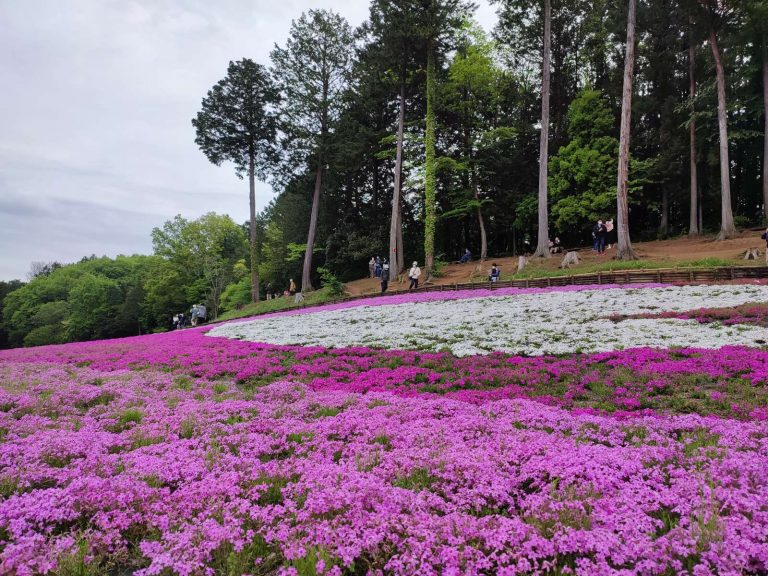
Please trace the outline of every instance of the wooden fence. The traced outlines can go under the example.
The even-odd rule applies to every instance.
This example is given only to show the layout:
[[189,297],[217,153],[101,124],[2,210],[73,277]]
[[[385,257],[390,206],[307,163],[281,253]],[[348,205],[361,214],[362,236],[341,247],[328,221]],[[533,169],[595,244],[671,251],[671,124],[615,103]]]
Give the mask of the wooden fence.
[[[416,292],[425,292],[485,289],[491,290],[510,287],[521,288],[540,288],[573,285],[664,283],[691,284],[699,282],[712,282],[751,278],[768,278],[768,266],[732,266],[730,267],[704,268],[678,268],[598,272],[586,274],[577,274],[543,278],[500,281],[493,283],[487,281],[423,286],[415,290],[399,289],[386,291],[384,297]],[[363,294],[334,299],[333,303],[377,297],[382,295],[378,291],[367,294]]]

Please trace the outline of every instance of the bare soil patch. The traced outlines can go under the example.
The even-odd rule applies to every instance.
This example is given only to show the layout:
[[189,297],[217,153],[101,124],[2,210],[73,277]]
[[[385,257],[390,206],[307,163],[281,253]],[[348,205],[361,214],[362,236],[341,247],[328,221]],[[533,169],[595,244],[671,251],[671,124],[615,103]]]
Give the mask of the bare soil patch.
[[[714,236],[704,236],[697,238],[682,237],[668,240],[634,243],[633,247],[639,259],[653,264],[660,268],[671,267],[683,262],[711,259],[717,259],[733,265],[763,265],[764,259],[765,242],[759,238],[763,230],[748,230],[729,240],[716,241]],[[512,278],[517,270],[518,256],[499,258],[489,257],[478,271],[479,259],[463,264],[453,263],[447,264],[442,268],[440,276],[434,279],[433,285],[448,285],[466,283],[471,281],[480,282],[487,280],[491,265],[495,263],[500,267],[503,280]],[[590,247],[574,248],[569,249],[578,251],[582,263],[569,269],[572,275],[594,270],[596,265],[612,263],[616,253],[615,245],[602,256],[596,254]],[[380,284],[377,278],[363,278],[346,284],[347,292],[351,295],[368,294],[380,291]],[[546,259],[530,259],[525,270],[557,270],[562,260],[564,254],[559,254]],[[753,247],[759,247],[762,256],[756,261],[745,261],[742,256],[746,250]],[[404,273],[402,283],[396,277],[390,281],[389,291],[408,289],[408,280]],[[738,280],[727,283],[742,283]],[[757,283],[754,279],[748,283]]]

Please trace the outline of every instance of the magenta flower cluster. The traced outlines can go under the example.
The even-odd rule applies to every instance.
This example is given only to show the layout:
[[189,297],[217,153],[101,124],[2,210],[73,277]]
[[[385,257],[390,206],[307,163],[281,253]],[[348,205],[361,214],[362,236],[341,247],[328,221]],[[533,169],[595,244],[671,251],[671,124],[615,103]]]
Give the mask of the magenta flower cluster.
[[404,397],[377,392],[314,391],[303,385],[281,381],[246,393],[232,385],[151,370],[140,372],[8,363],[1,369],[5,388],[0,423],[4,436],[0,449],[0,481],[5,495],[0,505],[1,573],[22,575],[45,574],[78,560],[105,570],[133,570],[136,576],[218,574],[242,562],[242,574],[611,574],[757,574],[768,569],[768,424],[689,415],[625,420],[568,411],[519,398],[475,404],[431,396]]
[[768,388],[768,350],[734,346],[717,349],[633,349],[585,355],[523,357],[498,353],[487,355],[458,358],[449,353],[379,350],[367,348],[327,349],[319,347],[283,346],[207,337],[204,328],[116,340],[12,350],[0,354],[0,362],[47,362],[91,367],[98,370],[143,370],[153,368],[184,373],[209,380],[232,378],[246,389],[280,380],[307,383],[313,390],[339,390],[353,392],[387,391],[401,395],[437,394],[476,403],[508,398],[527,398],[551,405],[625,415],[642,411],[711,414],[737,418],[768,419]]
[[651,313],[623,316],[610,317],[615,322],[630,318],[660,318],[693,319],[702,324],[719,322],[727,326],[739,324],[768,327],[768,304],[760,303],[754,303],[728,308],[704,308],[682,312]]

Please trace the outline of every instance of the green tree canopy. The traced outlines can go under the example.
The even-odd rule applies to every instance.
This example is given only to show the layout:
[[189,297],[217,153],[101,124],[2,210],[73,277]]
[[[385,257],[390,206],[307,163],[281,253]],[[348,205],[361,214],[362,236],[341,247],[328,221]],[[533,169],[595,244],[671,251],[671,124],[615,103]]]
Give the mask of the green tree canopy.
[[550,159],[550,188],[552,207],[551,211],[556,230],[562,239],[572,242],[583,241],[588,237],[593,221],[613,217],[615,210],[615,187],[618,141],[613,135],[614,120],[610,110],[598,91],[584,89],[572,103],[568,112],[568,136],[570,141]]

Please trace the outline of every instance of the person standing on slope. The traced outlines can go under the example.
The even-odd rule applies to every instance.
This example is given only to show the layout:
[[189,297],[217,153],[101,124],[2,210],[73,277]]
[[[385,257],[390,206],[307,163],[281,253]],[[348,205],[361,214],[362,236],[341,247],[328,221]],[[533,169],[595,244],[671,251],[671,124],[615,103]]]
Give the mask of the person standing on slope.
[[768,228],[766,228],[765,232],[761,235],[761,239],[762,239],[766,241],[766,248],[765,257],[766,265],[768,265]]
[[418,266],[417,261],[414,261],[408,275],[410,280],[409,290],[413,289],[417,289],[418,287],[419,278],[421,274],[421,270]]
[[390,276],[390,267],[387,260],[385,259],[383,260],[382,269],[380,274],[381,288],[381,295],[384,295],[387,289]]

